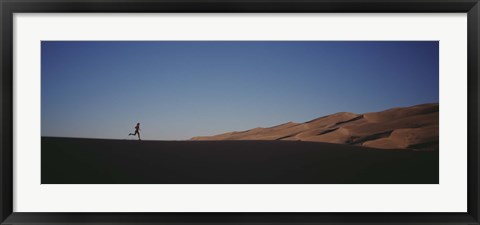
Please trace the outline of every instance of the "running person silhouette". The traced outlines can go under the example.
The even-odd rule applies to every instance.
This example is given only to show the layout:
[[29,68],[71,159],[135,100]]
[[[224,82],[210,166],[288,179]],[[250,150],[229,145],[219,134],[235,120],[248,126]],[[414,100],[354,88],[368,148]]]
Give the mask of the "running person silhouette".
[[142,130],[140,128],[140,123],[137,123],[135,127],[135,132],[132,134],[133,133],[129,133],[129,137],[131,135],[135,135],[134,136],[138,134],[138,140],[141,140],[140,136],[140,132],[138,131]]

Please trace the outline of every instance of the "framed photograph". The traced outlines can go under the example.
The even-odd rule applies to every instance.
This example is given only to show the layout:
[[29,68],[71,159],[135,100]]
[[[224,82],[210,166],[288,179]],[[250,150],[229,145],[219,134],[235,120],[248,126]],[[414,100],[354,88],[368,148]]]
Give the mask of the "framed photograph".
[[458,1],[322,1],[162,1],[3,1],[1,5],[2,23],[1,33],[2,107],[0,218],[3,224],[208,224],[212,223],[229,224],[368,224],[372,223],[421,224],[479,224],[478,75],[478,0]]

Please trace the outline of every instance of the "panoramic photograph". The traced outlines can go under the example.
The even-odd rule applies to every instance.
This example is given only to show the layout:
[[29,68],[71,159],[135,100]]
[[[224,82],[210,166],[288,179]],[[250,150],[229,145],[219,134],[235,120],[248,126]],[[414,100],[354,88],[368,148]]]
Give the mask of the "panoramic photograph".
[[41,41],[41,184],[439,184],[439,41]]

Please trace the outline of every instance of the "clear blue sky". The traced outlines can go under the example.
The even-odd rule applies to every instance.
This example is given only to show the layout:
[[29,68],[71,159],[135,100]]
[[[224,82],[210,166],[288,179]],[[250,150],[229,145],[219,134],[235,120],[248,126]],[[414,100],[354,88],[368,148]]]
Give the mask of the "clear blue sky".
[[303,122],[322,116],[343,111],[361,113],[439,101],[439,46],[437,41],[354,42],[309,41],[168,41],[42,41],[41,108],[42,136],[83,137],[125,139],[136,123],[141,122],[142,139],[167,140],[189,139],[193,136],[210,135],[259,127],[268,127],[291,121]]

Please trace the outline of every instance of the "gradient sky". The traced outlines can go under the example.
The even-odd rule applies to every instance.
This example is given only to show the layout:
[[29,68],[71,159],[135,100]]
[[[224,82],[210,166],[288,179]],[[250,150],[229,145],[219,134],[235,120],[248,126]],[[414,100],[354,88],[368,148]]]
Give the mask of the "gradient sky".
[[141,123],[142,139],[167,140],[180,140],[198,136],[245,130],[257,127],[268,127],[291,121],[302,122],[337,112],[347,112],[362,113],[398,107],[439,101],[439,46],[437,41],[356,42],[352,41],[335,42],[329,41],[128,41],[42,41],[41,108],[42,136],[80,137],[126,139],[137,122]]

